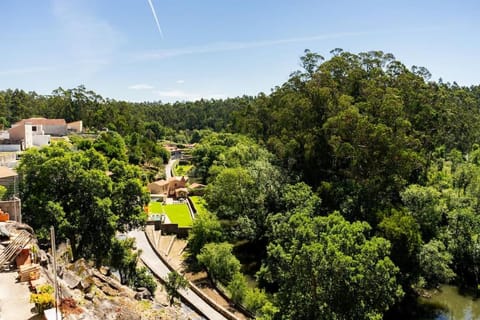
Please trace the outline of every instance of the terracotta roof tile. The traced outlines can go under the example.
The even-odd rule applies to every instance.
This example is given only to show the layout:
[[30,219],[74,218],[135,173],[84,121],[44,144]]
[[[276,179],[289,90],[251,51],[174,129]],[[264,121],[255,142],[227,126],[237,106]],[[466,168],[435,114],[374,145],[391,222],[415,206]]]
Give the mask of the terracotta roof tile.
[[18,174],[13,170],[7,167],[1,166],[0,167],[0,178],[4,178],[18,176]]
[[65,120],[63,119],[57,119],[37,118],[30,118],[28,119],[23,119],[13,125],[14,126],[22,125],[26,123],[32,124],[33,125],[53,125],[58,126],[67,124]]

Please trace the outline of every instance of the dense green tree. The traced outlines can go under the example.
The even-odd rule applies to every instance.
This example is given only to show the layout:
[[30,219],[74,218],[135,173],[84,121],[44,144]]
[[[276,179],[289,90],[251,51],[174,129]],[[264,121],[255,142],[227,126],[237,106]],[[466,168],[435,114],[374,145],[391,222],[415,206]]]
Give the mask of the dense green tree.
[[181,289],[186,289],[188,286],[188,281],[181,275],[176,271],[171,271],[173,272],[168,273],[166,278],[165,281],[165,287],[169,300],[170,306],[173,305],[174,301],[176,298],[180,298],[180,295],[178,291]]
[[189,232],[188,245],[188,250],[190,255],[195,258],[198,255],[205,244],[213,242],[220,242],[222,238],[222,229],[220,223],[215,215],[207,211],[205,211],[198,214],[193,222],[192,230]]
[[264,290],[256,288],[248,288],[245,295],[244,299],[244,303],[247,308],[256,315],[256,319],[274,319],[274,316],[279,312],[278,308],[274,306],[267,296]]
[[[457,151],[445,152],[443,148],[438,148],[436,154],[436,159],[429,169],[427,187],[414,186],[414,197],[410,197],[419,208],[416,212],[424,213],[418,217],[423,221],[427,221],[436,231],[436,237],[432,239],[428,237],[424,239],[426,243],[422,249],[423,257],[435,259],[435,262],[429,261],[423,266],[427,269],[422,271],[422,275],[427,282],[433,284],[451,279],[450,267],[456,275],[455,280],[463,286],[476,287],[479,283],[479,270],[478,266],[480,261],[478,234],[480,234],[480,221],[477,214],[479,206],[478,201],[479,180],[480,172],[476,154],[478,150],[473,150],[469,155],[464,156]],[[441,210],[441,214],[434,213]]]
[[[313,218],[305,213],[298,213],[291,216],[286,226],[276,228],[279,232],[273,234],[272,240],[268,247],[268,256],[260,272],[261,278],[279,287],[275,296],[280,319],[363,319],[378,318],[396,302],[401,298],[403,293],[396,280],[398,269],[388,257],[390,247],[389,242],[382,238],[376,237],[369,239],[365,235],[371,230],[367,223],[348,223],[337,213],[324,217]],[[287,233],[282,232],[289,229],[292,231]]]
[[433,187],[424,187],[417,185],[411,185],[403,191],[401,195],[403,202],[420,226],[423,237],[428,242],[431,238],[435,236],[442,220],[443,208],[440,199],[440,192]]
[[114,239],[112,245],[109,256],[109,265],[119,272],[121,283],[124,284],[132,285],[135,279],[136,273],[136,269],[139,258],[139,252],[134,252],[133,249],[135,245],[135,239],[131,238],[127,238],[123,240],[119,239]]
[[280,169],[273,164],[274,160],[273,155],[249,139],[237,135],[225,134],[212,134],[204,137],[201,142],[194,150],[194,161],[195,167],[200,166],[202,172],[208,172],[209,185],[206,190],[205,198],[208,204],[208,208],[217,215],[220,219],[229,220],[226,232],[229,240],[241,240],[256,241],[262,238],[266,230],[265,222],[269,214],[277,209],[279,194],[282,183],[285,179],[282,175]]
[[[127,165],[126,161],[147,168],[163,164],[170,157],[158,140],[165,139],[185,143],[197,143],[192,153],[195,175],[209,185],[207,192],[208,207],[221,219],[221,230],[216,222],[209,232],[208,223],[191,241],[192,255],[197,256],[205,242],[223,240],[247,242],[254,250],[257,259],[263,258],[268,241],[288,251],[287,238],[305,240],[300,236],[310,228],[291,228],[291,221],[304,216],[311,220],[337,210],[349,221],[367,221],[373,228],[368,233],[384,236],[392,243],[391,258],[400,269],[399,278],[405,286],[428,273],[441,274],[447,265],[455,272],[458,284],[476,287],[479,282],[480,251],[478,214],[480,207],[480,149],[477,144],[480,140],[480,86],[467,87],[431,80],[427,69],[415,66],[409,69],[391,54],[376,50],[355,54],[335,48],[326,59],[308,49],[300,59],[302,70],[292,72],[288,80],[267,94],[229,99],[168,103],[154,102],[134,103],[106,99],[82,86],[71,89],[57,88],[48,97],[17,89],[0,90],[0,122],[4,125],[35,116],[81,120],[89,132],[110,130],[91,140],[71,138],[77,153],[65,145],[25,153],[19,171],[24,177],[21,190],[25,219],[34,226],[40,239],[48,237],[48,226],[55,225],[61,238],[71,238],[76,256],[100,256],[108,251],[115,230],[141,225],[145,217],[141,208],[146,200],[143,185],[149,177]],[[281,292],[278,279],[268,286],[269,290]],[[427,277],[428,282],[448,280],[446,276]],[[419,258],[428,260],[422,272]],[[346,291],[364,287],[357,283]],[[290,256],[293,263],[301,253]],[[312,253],[311,261],[321,257]],[[376,310],[370,316],[378,316],[381,311]]]
[[209,209],[217,213],[220,218],[234,219],[244,215],[248,215],[250,214],[249,210],[255,209],[252,204],[255,195],[251,191],[255,183],[248,170],[241,168],[226,168],[220,172],[213,182],[208,185],[205,197]]
[[72,246],[74,257],[93,258],[97,263],[101,263],[108,256],[116,230],[124,230],[142,223],[144,219],[143,206],[146,202],[146,193],[135,174],[115,174],[120,172],[128,173],[128,165],[117,160],[116,167],[112,167],[113,175],[109,176],[105,169],[106,162],[102,155],[92,150],[82,151],[73,151],[67,144],[58,144],[38,149],[31,149],[24,153],[18,170],[22,177],[21,193],[24,219],[35,229],[40,239],[48,239],[49,229],[52,225],[56,228],[58,241],[69,239]]
[[480,258],[480,241],[479,237],[480,231],[480,218],[469,208],[461,208],[453,210],[448,216],[447,243],[448,251],[452,254],[453,258],[452,268],[461,282],[466,285],[476,287],[480,282],[480,272],[479,268]]
[[107,158],[112,159],[116,159],[122,161],[127,161],[127,148],[124,139],[117,132],[111,131],[107,131],[105,132],[101,132],[99,136],[95,140],[93,146],[96,150],[102,152]]
[[240,304],[242,303],[245,297],[247,290],[247,282],[244,275],[240,273],[237,273],[233,275],[232,280],[228,283],[228,287],[227,288],[230,294],[230,296],[231,300],[235,303]]
[[210,243],[205,245],[197,256],[198,261],[207,271],[209,276],[214,282],[218,281],[224,284],[228,284],[232,279],[234,275],[240,271],[240,263],[236,257],[232,253],[233,246],[228,243],[224,242],[222,243]]
[[122,231],[128,230],[142,226],[146,223],[147,216],[144,210],[144,206],[149,202],[150,198],[145,186],[143,184],[140,179],[136,178],[125,179],[117,179],[113,185],[111,197],[112,201],[112,209],[119,217],[117,224],[119,230]]
[[454,278],[455,274],[450,267],[453,257],[446,249],[445,245],[440,240],[432,240],[424,245],[419,253],[420,273],[426,282],[427,287],[433,287],[443,283],[447,283]]
[[316,212],[320,208],[321,202],[320,197],[312,191],[311,187],[304,183],[300,182],[295,184],[288,184],[283,187],[282,193],[280,201],[282,206],[282,211],[292,212],[292,213],[301,211],[312,212]]
[[125,141],[127,145],[128,149],[128,159],[130,163],[135,164],[143,164],[150,163],[153,159],[157,157],[162,158],[164,163],[168,162],[169,156],[168,151],[154,140],[150,139],[135,132],[131,134],[127,137]]
[[146,135],[149,139],[154,140],[159,140],[164,138],[166,129],[157,121],[153,121],[151,122],[145,122],[144,124]]
[[422,239],[419,226],[412,215],[392,209],[392,213],[385,217],[378,226],[379,234],[386,239],[390,241],[391,245],[391,252],[390,256],[394,264],[400,268],[400,277],[405,288],[409,288],[412,283],[416,282],[419,272],[419,260],[418,256],[422,246]]
[[133,282],[133,286],[136,288],[141,288],[139,287],[147,288],[152,295],[154,295],[157,287],[157,282],[155,278],[151,273],[148,268],[144,267],[141,267],[136,269],[135,277]]

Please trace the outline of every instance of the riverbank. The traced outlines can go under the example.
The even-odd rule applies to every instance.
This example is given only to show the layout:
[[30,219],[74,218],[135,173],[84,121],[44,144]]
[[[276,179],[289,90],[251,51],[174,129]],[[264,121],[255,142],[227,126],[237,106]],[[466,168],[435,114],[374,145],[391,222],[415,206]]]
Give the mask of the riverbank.
[[480,319],[480,299],[477,298],[467,293],[460,292],[458,287],[450,285],[442,285],[440,288],[428,291],[428,298],[424,297],[418,297],[414,296],[406,297],[401,305],[394,309],[389,311],[385,316],[385,320],[401,320],[405,319],[418,320],[467,320]]

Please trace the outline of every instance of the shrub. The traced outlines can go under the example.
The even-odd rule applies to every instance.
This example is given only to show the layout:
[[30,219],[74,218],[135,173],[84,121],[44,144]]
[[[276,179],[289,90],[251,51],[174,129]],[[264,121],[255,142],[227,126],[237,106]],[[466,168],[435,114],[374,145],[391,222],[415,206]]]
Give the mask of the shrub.
[[32,293],[30,296],[30,302],[35,304],[35,305],[37,309],[38,313],[41,313],[45,310],[54,307],[55,303],[55,299],[53,294],[54,290],[52,286],[50,285],[42,285],[38,287],[37,292],[39,293]]
[[208,243],[200,250],[200,254],[197,255],[197,260],[207,271],[211,279],[215,282],[217,280],[225,284],[230,282],[235,274],[239,272],[241,266],[239,260],[233,255],[232,250],[233,246],[228,243],[225,242],[221,243]]
[[179,289],[184,289],[188,287],[188,281],[181,275],[178,272],[174,271],[169,273],[165,279],[165,286],[167,294],[169,297],[170,306],[173,305],[175,298],[179,298],[180,296],[178,292]]
[[152,295],[154,295],[157,285],[157,283],[154,277],[149,271],[146,267],[136,268],[136,274],[134,280],[134,285],[136,288],[140,287],[144,287],[148,289]]
[[233,277],[229,284],[227,288],[230,293],[232,301],[237,304],[241,304],[243,302],[247,289],[247,283],[245,277],[240,273],[236,273]]
[[267,296],[263,290],[259,290],[258,288],[254,288],[252,289],[248,289],[246,292],[244,303],[245,303],[246,308],[254,313],[257,313],[268,301],[269,303]]

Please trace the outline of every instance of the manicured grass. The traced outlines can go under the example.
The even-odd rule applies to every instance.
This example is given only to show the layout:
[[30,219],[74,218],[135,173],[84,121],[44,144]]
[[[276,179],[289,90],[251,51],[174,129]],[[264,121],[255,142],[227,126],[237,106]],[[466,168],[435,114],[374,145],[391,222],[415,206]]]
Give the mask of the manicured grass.
[[161,202],[153,201],[149,203],[149,212],[152,213],[164,213],[163,206]]
[[174,204],[164,205],[160,202],[150,202],[149,209],[150,213],[165,213],[168,217],[172,223],[177,223],[181,227],[191,227],[193,222],[192,221],[189,210],[187,204]]
[[192,202],[194,206],[197,211],[197,214],[203,213],[208,211],[206,207],[206,202],[204,198],[200,196],[191,196],[189,197]]

